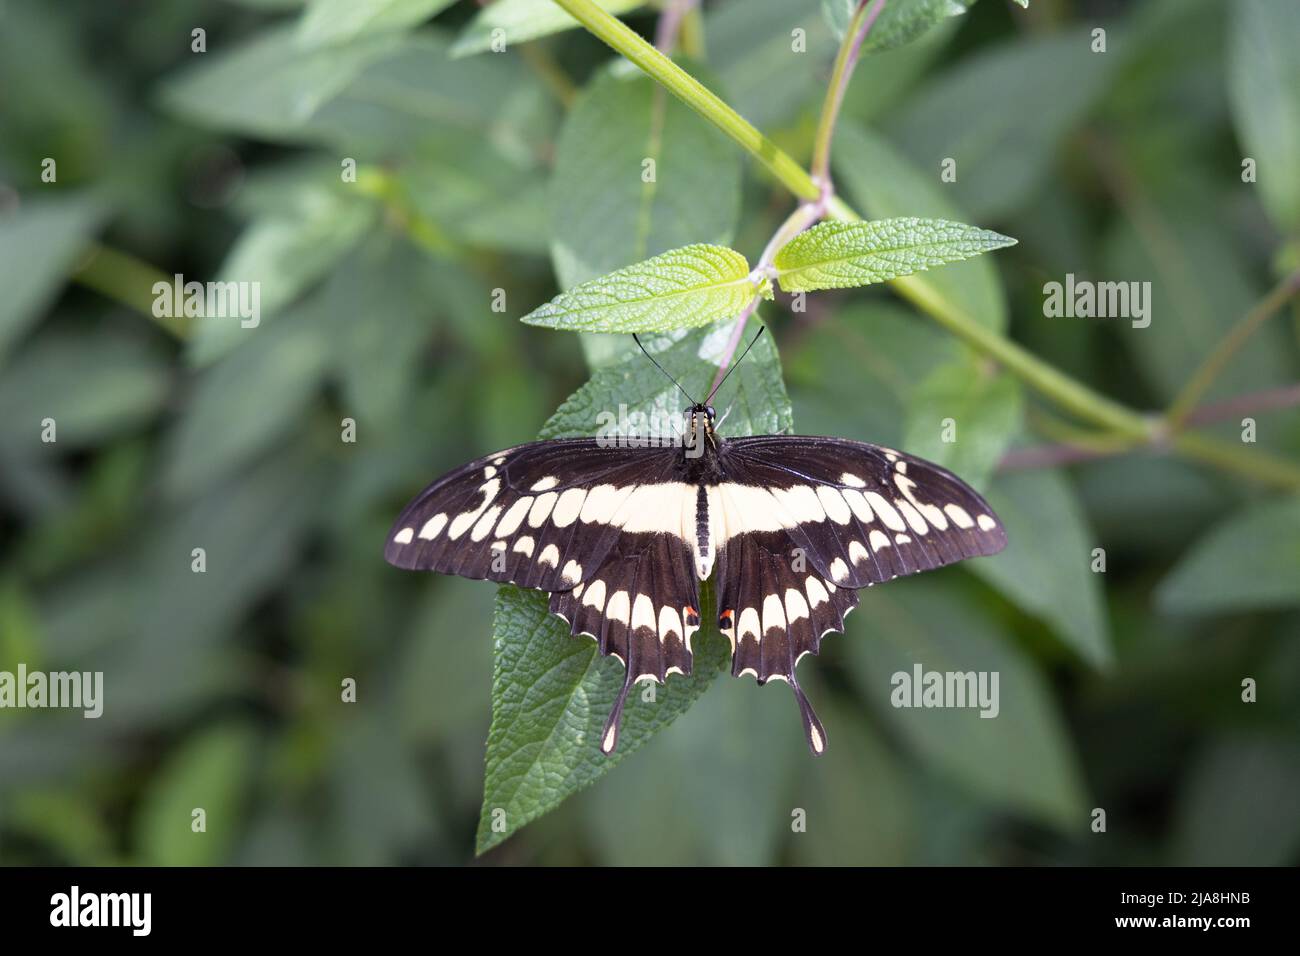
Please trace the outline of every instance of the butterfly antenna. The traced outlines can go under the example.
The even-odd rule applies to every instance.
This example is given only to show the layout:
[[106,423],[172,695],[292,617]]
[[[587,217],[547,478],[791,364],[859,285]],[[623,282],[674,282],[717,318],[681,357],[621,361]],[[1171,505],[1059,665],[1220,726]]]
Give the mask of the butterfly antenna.
[[759,330],[739,358],[731,366],[723,377],[713,389],[706,400],[705,404],[709,404],[720,389],[727,379],[743,361],[746,356],[766,330],[766,326],[760,326]]
[[686,391],[663,367],[645,347],[640,341],[637,335],[633,333],[633,339],[646,356],[681,392],[692,406],[697,404]]

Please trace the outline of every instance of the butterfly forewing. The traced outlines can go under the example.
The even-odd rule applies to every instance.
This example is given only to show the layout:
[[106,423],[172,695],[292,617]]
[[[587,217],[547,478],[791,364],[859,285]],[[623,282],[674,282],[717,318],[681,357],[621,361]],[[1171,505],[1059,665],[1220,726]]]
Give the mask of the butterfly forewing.
[[433,483],[403,510],[390,533],[385,552],[386,560],[398,567],[441,572],[550,591],[568,589],[590,578],[617,541],[648,495],[643,487],[658,485],[672,472],[680,452],[648,445],[609,447],[593,438],[528,443],[478,459]]
[[740,520],[727,525],[728,535],[748,531],[751,523],[759,533],[784,530],[813,566],[829,581],[843,587],[860,588],[974,557],[1000,552],[1006,543],[1005,533],[987,502],[954,474],[932,463],[885,447],[842,439],[792,436],[762,436],[728,441],[723,450],[724,485],[740,485],[730,496],[752,500],[753,522],[741,511]]

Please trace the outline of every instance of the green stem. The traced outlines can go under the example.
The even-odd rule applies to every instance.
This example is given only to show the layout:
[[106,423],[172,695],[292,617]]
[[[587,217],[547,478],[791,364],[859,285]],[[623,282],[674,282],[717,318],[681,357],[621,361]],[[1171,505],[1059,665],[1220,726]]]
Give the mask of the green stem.
[[1222,370],[1256,330],[1284,306],[1300,289],[1300,269],[1286,277],[1243,317],[1224,337],[1196,370],[1178,394],[1165,415],[1170,429],[1179,428],[1212,385]]
[[[803,200],[825,200],[827,213],[837,219],[854,220],[862,218],[837,196],[826,196],[809,173],[711,91],[615,17],[590,0],[554,0],[598,38],[628,59],[761,162],[787,190]],[[906,276],[889,282],[895,290],[975,349],[1001,363],[1007,370],[1063,408],[1087,420],[1142,441],[1154,441],[1162,424],[1111,400],[1061,372],[942,299],[919,276]],[[1246,451],[1198,434],[1182,433],[1170,438],[1170,444],[1183,455],[1285,487],[1300,488],[1300,467],[1268,455]]]
[[831,146],[833,135],[847,87],[858,59],[862,44],[885,5],[886,0],[859,0],[856,12],[852,18],[838,52],[817,128],[811,164],[812,179],[824,185],[831,183],[830,168]]
[[156,283],[164,283],[170,288],[174,279],[141,259],[98,243],[92,243],[88,248],[86,258],[71,276],[72,280],[107,297],[155,322],[175,337],[185,339],[190,334],[191,321],[183,316],[171,318],[155,316],[153,308],[155,297],[153,289]]

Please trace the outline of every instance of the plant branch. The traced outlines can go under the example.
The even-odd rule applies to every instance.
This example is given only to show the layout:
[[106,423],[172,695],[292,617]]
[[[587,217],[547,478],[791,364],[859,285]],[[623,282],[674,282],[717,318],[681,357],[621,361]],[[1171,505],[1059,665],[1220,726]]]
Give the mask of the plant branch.
[[[825,213],[825,203],[820,199],[813,202],[801,203],[772,235],[751,275],[760,281],[771,270],[776,253],[795,236],[821,219]],[[761,295],[755,295],[735,319],[733,329],[720,359],[718,371],[710,388],[710,394],[718,388],[743,337],[743,332],[748,320],[756,310],[761,299]]]
[[692,9],[697,6],[699,0],[666,0],[656,26],[655,47],[666,56],[671,56],[680,35],[683,20]]
[[812,178],[825,188],[831,183],[830,165],[831,147],[834,131],[848,85],[860,54],[862,45],[885,4],[886,0],[859,0],[857,9],[848,27],[836,59],[816,132],[811,167]]
[[[1038,424],[1050,434],[1063,439],[1056,443],[1012,449],[1004,455],[998,466],[1000,471],[1009,471],[1058,466],[1109,457],[1137,449],[1159,447],[1158,441],[1135,444],[1130,441],[1114,440],[1113,436],[1076,434],[1057,424],[1052,424],[1040,418]],[[1300,405],[1300,382],[1288,386],[1251,393],[1196,408],[1185,417],[1186,424],[1205,424],[1234,419],[1239,416],[1292,408]],[[1293,465],[1273,458],[1266,467],[1270,475],[1277,471],[1277,464],[1283,465],[1283,484],[1291,484],[1297,472]],[[1197,436],[1191,449],[1182,449],[1186,456],[1208,460],[1204,442]],[[1217,457],[1226,451],[1237,452],[1236,448],[1225,443],[1212,442],[1213,449],[1210,453]]]
[[153,309],[155,284],[161,282],[171,286],[173,280],[152,265],[134,256],[96,242],[88,247],[86,257],[71,275],[72,281],[95,291],[153,321],[178,339],[188,338],[192,324],[188,318],[181,316],[169,318],[155,316]]
[[1166,414],[1166,421],[1171,429],[1178,430],[1227,364],[1258,328],[1285,306],[1288,301],[1300,291],[1300,268],[1285,278],[1235,324],[1196,370],[1178,394]]
[[519,51],[525,63],[529,66],[559,103],[566,108],[571,106],[578,92],[576,85],[541,43],[525,43],[519,45]]

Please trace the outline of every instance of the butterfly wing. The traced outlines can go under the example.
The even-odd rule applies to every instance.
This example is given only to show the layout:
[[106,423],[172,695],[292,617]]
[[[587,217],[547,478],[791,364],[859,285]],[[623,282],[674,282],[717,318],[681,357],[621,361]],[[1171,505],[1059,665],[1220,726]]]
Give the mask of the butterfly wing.
[[691,673],[691,637],[699,625],[699,602],[690,543],[696,531],[697,486],[681,481],[682,449],[626,440],[615,445],[588,438],[529,443],[480,458],[432,483],[403,510],[388,537],[384,556],[393,565],[501,582],[551,592],[550,609],[569,623],[572,633],[594,636],[602,654],[615,655],[626,668],[625,683],[602,736],[601,747],[607,754],[615,748],[623,704],[630,687],[639,680],[665,681],[671,673]]
[[843,630],[844,619],[857,603],[856,589],[1003,549],[1007,540],[1001,524],[981,496],[950,472],[932,463],[880,446],[840,439],[791,436],[759,436],[725,441],[721,454],[722,480],[709,494],[711,536],[718,542],[719,626],[733,644],[733,675],[751,674],[760,684],[775,678],[789,683],[795,693],[812,752],[824,752],[825,733],[797,681],[795,667],[805,653],[817,654],[825,633]]
[[729,479],[742,486],[757,486],[767,491],[771,504],[766,526],[778,526],[801,546],[816,569],[838,586],[860,588],[974,557],[994,554],[1006,547],[1005,531],[990,506],[975,490],[946,469],[922,459],[880,446],[837,438],[785,436],[759,436],[726,442],[723,468]]
[[438,572],[550,591],[567,590],[591,577],[626,529],[635,532],[644,524],[644,507],[654,495],[649,490],[670,478],[681,452],[648,444],[612,446],[591,437],[528,443],[480,458],[435,481],[406,506],[391,529],[385,549],[385,560],[398,567]]

